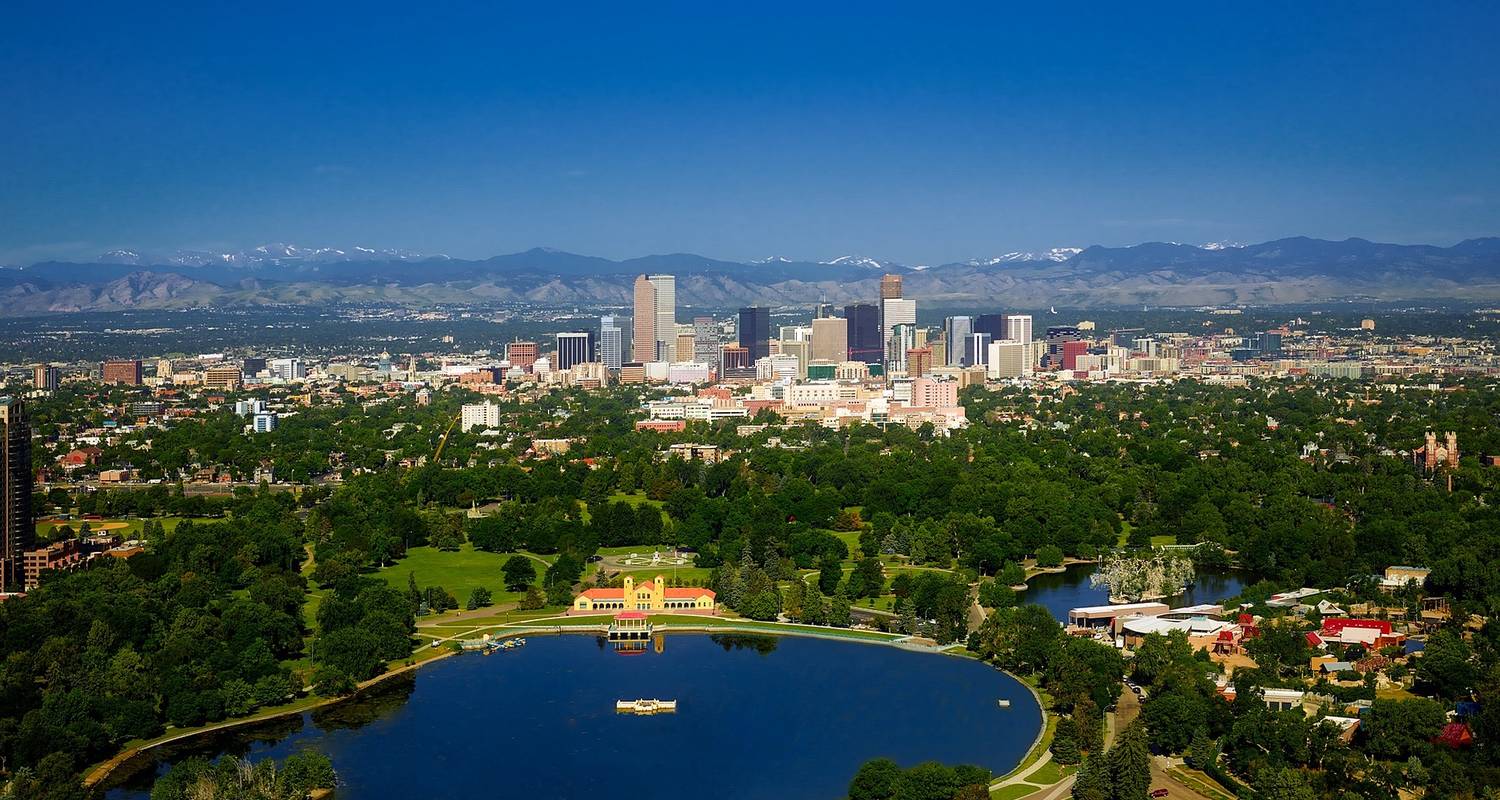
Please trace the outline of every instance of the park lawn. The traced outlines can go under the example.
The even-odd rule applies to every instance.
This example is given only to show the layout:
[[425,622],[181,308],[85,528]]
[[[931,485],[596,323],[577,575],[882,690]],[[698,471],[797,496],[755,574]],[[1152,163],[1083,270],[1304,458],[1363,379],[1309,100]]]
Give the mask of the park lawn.
[[664,504],[662,501],[654,500],[650,499],[645,493],[634,493],[628,494],[620,492],[612,493],[608,498],[608,502],[621,502],[633,506],[639,506],[643,504],[648,504],[660,507]]
[[1122,547],[1126,546],[1128,539],[1133,528],[1132,524],[1128,520],[1121,518],[1121,529],[1117,539],[1117,546]]
[[860,531],[836,531],[829,529],[818,529],[822,532],[827,533],[839,539],[845,543],[848,549],[850,561],[856,559],[862,555],[860,550],[859,541]]
[[639,544],[614,547],[601,547],[595,553],[602,556],[634,554],[648,557],[650,553],[659,551],[664,554],[672,552],[672,546],[664,544],[648,545]]
[[1167,534],[1163,535],[1154,536],[1150,538],[1150,545],[1153,547],[1163,547],[1177,544],[1177,538],[1175,535]]
[[[76,533],[86,521],[95,531],[103,523],[125,523],[126,527],[103,532],[118,534],[125,539],[138,538],[144,526],[145,518],[127,518],[123,519],[87,520],[78,519],[64,520],[45,520],[36,522],[36,532],[39,537],[48,537],[53,528],[64,525],[71,526]],[[182,522],[190,519],[195,522],[202,523],[220,522],[226,518],[184,517],[169,517],[150,518],[157,522],[160,522],[166,532],[170,533]]]
[[1017,783],[991,790],[990,795],[991,800],[1017,800],[1038,791],[1041,787],[1028,783]]
[[1043,785],[1050,785],[1056,783],[1074,772],[1076,768],[1072,766],[1063,766],[1054,761],[1050,761],[1028,776],[1027,781]]
[[[443,551],[428,547],[415,547],[408,550],[406,557],[389,566],[377,570],[374,574],[394,588],[405,590],[408,585],[408,574],[414,573],[418,587],[440,586],[453,595],[462,607],[473,589],[482,586],[490,590],[495,604],[519,600],[522,594],[505,591],[502,569],[505,562],[517,553],[492,553],[475,549],[470,543],[466,543],[457,551]],[[533,559],[539,577],[555,557],[540,556],[529,553],[518,553]]]
[[665,576],[669,581],[674,577],[680,581],[706,581],[712,572],[710,568],[662,565],[658,567],[626,568],[619,568],[619,577],[632,576],[638,584],[641,580],[653,579],[659,575]]

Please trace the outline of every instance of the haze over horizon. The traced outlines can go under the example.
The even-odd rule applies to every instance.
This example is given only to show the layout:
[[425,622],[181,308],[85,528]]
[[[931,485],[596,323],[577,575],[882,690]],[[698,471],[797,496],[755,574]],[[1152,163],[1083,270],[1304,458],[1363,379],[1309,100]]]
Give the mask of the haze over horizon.
[[0,145],[0,264],[90,259],[107,250],[240,250],[267,242],[393,248],[476,259],[543,246],[616,259],[681,251],[741,262],[778,255],[819,261],[853,253],[910,264],[934,264],[1066,246],[1268,241],[1290,236],[1444,245],[1500,233],[1500,56],[1484,37],[1500,23],[1500,8],[1488,3],[1451,3],[1441,15],[1401,4],[1367,4],[1346,10],[1273,3],[1239,10],[1184,4],[1149,16],[1115,8],[1075,11],[973,7],[938,20],[903,16],[899,6],[867,7],[863,16],[799,8],[742,10],[697,7],[471,8],[422,16],[294,7],[271,10],[188,8],[159,19],[122,6],[66,15],[55,6],[26,2],[8,16],[0,50],[0,105],[9,112]]

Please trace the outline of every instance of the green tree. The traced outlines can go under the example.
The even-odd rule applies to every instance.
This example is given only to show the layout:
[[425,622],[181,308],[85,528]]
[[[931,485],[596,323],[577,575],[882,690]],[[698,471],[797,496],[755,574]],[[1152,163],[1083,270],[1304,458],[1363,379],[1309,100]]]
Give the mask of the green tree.
[[517,592],[523,591],[535,581],[537,576],[535,567],[529,557],[520,555],[512,555],[504,564],[502,568],[505,585],[508,591]]
[[1081,762],[1083,756],[1073,732],[1072,726],[1065,724],[1058,724],[1051,747],[1054,761],[1064,766],[1077,764]]
[[1145,800],[1150,786],[1150,753],[1145,730],[1138,720],[1125,727],[1107,755],[1109,776],[1114,800]]
[[479,608],[488,606],[492,604],[492,593],[488,588],[480,586],[473,589],[468,599],[466,606],[468,610],[474,610]]
[[848,800],[894,800],[897,782],[901,775],[901,768],[891,760],[883,758],[877,758],[865,762],[856,773],[851,781],[848,791]]
[[1063,562],[1065,555],[1062,549],[1054,545],[1049,544],[1037,548],[1036,553],[1036,563],[1038,567],[1049,568],[1060,566]]

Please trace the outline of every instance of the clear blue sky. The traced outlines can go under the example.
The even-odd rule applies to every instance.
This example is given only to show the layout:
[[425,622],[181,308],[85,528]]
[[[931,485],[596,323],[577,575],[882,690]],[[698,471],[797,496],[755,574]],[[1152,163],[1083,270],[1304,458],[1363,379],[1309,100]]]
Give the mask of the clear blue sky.
[[694,3],[205,3],[156,12],[134,3],[19,2],[0,11],[0,264],[94,255],[108,248],[241,247],[267,242],[398,247],[474,258],[541,245],[613,257],[682,250],[729,258],[863,254],[921,264],[1060,245],[1261,240],[1295,234],[1445,244],[1500,231],[1500,2],[1333,2],[981,4],[746,4]]

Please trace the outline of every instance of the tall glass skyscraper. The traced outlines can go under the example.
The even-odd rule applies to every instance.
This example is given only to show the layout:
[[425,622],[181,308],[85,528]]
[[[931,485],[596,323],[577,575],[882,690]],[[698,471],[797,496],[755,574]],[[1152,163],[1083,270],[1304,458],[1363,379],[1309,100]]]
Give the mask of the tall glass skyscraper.
[[874,304],[863,303],[847,305],[844,310],[848,325],[848,360],[872,364],[882,363],[883,345],[879,322],[880,316],[878,308]]
[[963,367],[972,366],[974,362],[968,360],[965,351],[966,342],[973,331],[973,318],[969,316],[950,316],[945,321],[946,363],[951,366],[959,366]]
[[759,359],[769,355],[770,329],[768,308],[760,307],[746,307],[739,310],[738,340],[740,346],[747,349],[749,361],[752,365]]
[[623,361],[623,331],[618,325],[616,317],[612,315],[601,316],[598,344],[599,359],[607,369],[619,370]]

